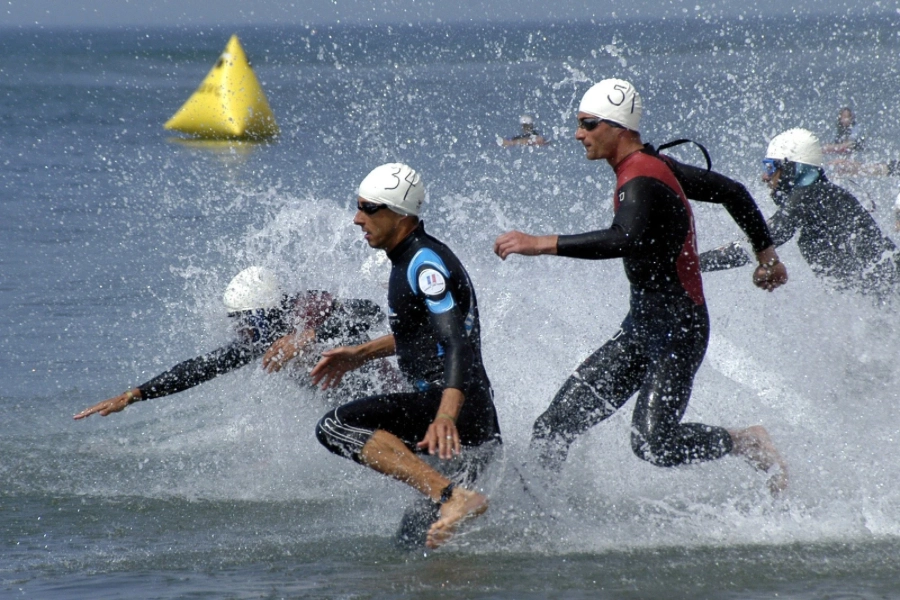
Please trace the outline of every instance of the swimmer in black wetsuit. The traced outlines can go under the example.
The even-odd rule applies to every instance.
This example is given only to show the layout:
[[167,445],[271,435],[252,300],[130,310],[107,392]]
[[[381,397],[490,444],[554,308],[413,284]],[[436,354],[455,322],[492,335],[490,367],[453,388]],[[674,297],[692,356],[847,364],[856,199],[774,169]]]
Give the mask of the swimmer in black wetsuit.
[[244,366],[263,356],[263,367],[270,372],[274,372],[315,344],[340,342],[351,343],[368,340],[367,331],[384,319],[384,315],[375,302],[355,299],[345,300],[335,299],[328,292],[310,291],[287,297],[273,272],[259,267],[249,267],[233,278],[225,292],[224,303],[236,325],[237,339],[227,345],[195,358],[180,363],[150,380],[117,396],[103,401],[75,415],[74,419],[82,419],[96,413],[105,416],[120,411],[133,402],[161,397],[183,391]]
[[316,429],[319,440],[328,450],[409,484],[439,506],[423,541],[432,548],[445,542],[461,520],[481,514],[488,506],[486,497],[443,474],[413,453],[418,449],[451,461],[466,448],[466,454],[498,446],[500,434],[489,382],[481,359],[479,318],[475,294],[465,268],[445,245],[427,234],[417,216],[425,196],[421,177],[407,165],[392,163],[375,168],[360,184],[355,224],[360,226],[370,247],[386,250],[392,265],[388,296],[391,334],[358,346],[327,350],[310,375],[327,388],[370,359],[397,354],[399,367],[416,391],[366,397],[343,405],[323,416]]
[[[526,255],[548,254],[588,259],[622,258],[631,286],[630,310],[617,334],[587,359],[564,384],[545,413],[534,424],[532,442],[544,467],[559,470],[575,437],[613,414],[636,392],[638,396],[632,423],[632,448],[637,456],[661,467],[719,458],[730,453],[741,455],[761,471],[772,471],[768,484],[774,493],[783,490],[787,482],[785,466],[762,426],[730,431],[720,427],[681,422],[689,400],[694,376],[707,349],[709,324],[700,275],[691,208],[670,162],[663,161],[641,143],[638,127],[641,110],[640,96],[629,82],[612,79],[595,84],[582,99],[576,138],[584,145],[588,160],[605,159],[616,172],[615,218],[609,229],[577,235],[533,236],[514,231],[498,236],[494,250],[503,259],[514,253]],[[768,239],[765,224],[755,205],[745,207],[737,220],[753,238],[760,266],[754,274],[755,285],[771,291],[786,281],[787,275]],[[708,189],[704,200],[725,201]]]
[[[881,230],[871,215],[852,194],[828,180],[823,169],[823,153],[816,135],[804,129],[791,129],[773,138],[768,148],[764,162],[767,170],[763,178],[772,191],[772,198],[779,208],[768,221],[776,247],[785,244],[799,232],[797,243],[801,254],[815,274],[833,281],[838,289],[851,289],[884,302],[897,293],[900,280],[900,255],[896,246]],[[705,272],[739,267],[749,263],[749,258],[737,241],[701,254],[701,270]]]

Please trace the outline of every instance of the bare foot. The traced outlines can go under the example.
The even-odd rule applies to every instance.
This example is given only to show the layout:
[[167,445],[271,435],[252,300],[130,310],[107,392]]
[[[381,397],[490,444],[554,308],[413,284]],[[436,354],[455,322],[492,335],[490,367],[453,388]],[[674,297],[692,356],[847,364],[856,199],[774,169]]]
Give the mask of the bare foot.
[[456,487],[450,499],[441,505],[440,512],[440,517],[430,528],[426,538],[426,547],[431,548],[436,548],[447,542],[455,532],[457,526],[464,521],[474,518],[484,513],[488,508],[489,503],[487,497],[477,492]]
[[734,443],[733,453],[744,457],[753,467],[770,475],[767,484],[773,496],[777,496],[784,492],[788,484],[787,465],[775,447],[767,431],[761,426],[753,426],[742,430],[728,431]]

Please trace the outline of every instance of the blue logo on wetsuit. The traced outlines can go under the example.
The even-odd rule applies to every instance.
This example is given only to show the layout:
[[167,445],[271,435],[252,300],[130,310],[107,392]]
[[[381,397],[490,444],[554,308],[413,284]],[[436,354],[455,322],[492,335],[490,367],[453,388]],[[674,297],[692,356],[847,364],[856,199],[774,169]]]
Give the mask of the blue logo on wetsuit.
[[[426,248],[418,251],[410,262],[406,272],[409,285],[414,292],[426,294],[426,305],[431,312],[437,314],[446,312],[454,307],[455,303],[453,296],[447,289],[446,284],[441,278],[450,278],[450,272],[444,263],[434,251]],[[443,295],[438,299],[432,299],[429,293],[432,289],[439,290],[438,295]],[[425,276],[420,278],[420,270],[431,270],[427,273],[421,273]]]

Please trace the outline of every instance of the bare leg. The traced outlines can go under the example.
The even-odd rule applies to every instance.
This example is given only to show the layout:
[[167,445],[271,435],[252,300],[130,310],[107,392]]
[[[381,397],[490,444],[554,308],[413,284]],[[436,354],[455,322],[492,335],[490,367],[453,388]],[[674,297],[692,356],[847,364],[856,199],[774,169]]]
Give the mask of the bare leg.
[[[440,501],[442,491],[452,482],[413,454],[399,438],[383,430],[376,430],[360,451],[362,463],[376,471],[408,484],[436,502]],[[462,521],[482,514],[488,507],[488,499],[478,492],[456,487],[450,499],[442,504],[440,510],[440,518],[432,526],[428,534],[426,546],[435,548],[446,542],[452,535],[457,525]]]
[[733,442],[733,454],[741,456],[755,468],[769,474],[768,486],[774,496],[778,496],[787,488],[788,480],[787,465],[775,447],[767,431],[761,426],[754,426],[741,430],[728,430]]

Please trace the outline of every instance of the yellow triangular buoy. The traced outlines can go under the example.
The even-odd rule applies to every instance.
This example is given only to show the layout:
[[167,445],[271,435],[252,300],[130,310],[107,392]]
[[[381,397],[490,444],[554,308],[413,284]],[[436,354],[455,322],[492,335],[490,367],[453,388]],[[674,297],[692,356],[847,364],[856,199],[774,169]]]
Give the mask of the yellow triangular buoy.
[[237,36],[233,35],[216,63],[198,88],[179,110],[165,123],[164,128],[178,131],[199,137],[212,139],[267,138],[278,134],[279,130],[273,114],[259,83],[251,68]]

